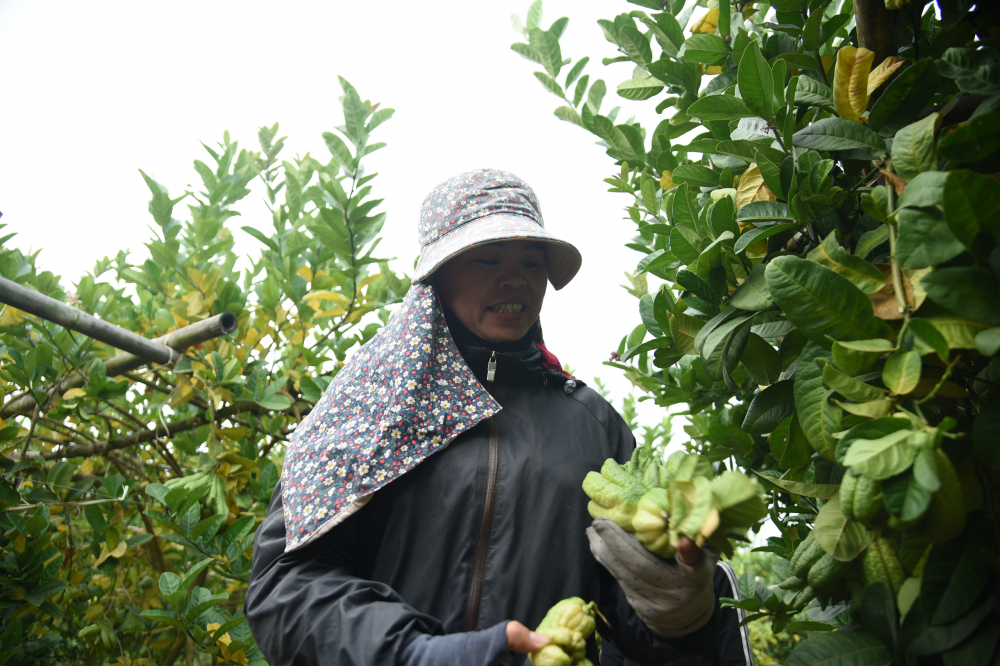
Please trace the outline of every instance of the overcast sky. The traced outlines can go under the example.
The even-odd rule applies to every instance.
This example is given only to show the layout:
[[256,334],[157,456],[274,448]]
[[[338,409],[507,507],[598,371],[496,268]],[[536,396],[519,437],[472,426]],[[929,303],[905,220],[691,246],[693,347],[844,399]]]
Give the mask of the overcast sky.
[[[389,145],[369,158],[369,172],[380,173],[373,184],[387,214],[380,254],[398,257],[395,269],[409,272],[417,252],[416,224],[420,203],[430,188],[456,173],[480,167],[507,169],[524,178],[538,193],[548,229],[579,246],[585,261],[577,278],[561,292],[549,291],[542,317],[550,348],[586,381],[598,374],[612,388],[617,406],[629,386],[619,372],[600,364],[639,321],[637,301],[619,287],[640,256],[624,247],[635,227],[622,216],[629,197],[609,193],[603,180],[615,167],[588,132],[553,117],[560,102],[531,76],[539,67],[509,50],[519,36],[511,26],[510,13],[524,15],[530,2],[401,2],[105,2],[0,0],[0,210],[8,231],[19,233],[9,244],[25,250],[42,248],[39,264],[73,282],[93,268],[96,259],[130,249],[137,264],[147,256],[149,192],[138,172],[140,168],[177,194],[201,184],[191,165],[194,159],[209,161],[199,141],[213,146],[227,129],[243,148],[257,149],[257,127],[278,122],[287,140],[284,159],[312,151],[322,162],[330,158],[320,134],[342,123],[337,75],[345,76],[365,98],[397,111],[373,136]],[[571,19],[562,41],[564,57],[591,56],[586,72],[605,79],[609,90],[604,109],[621,103],[623,120],[640,107],[615,95],[616,84],[632,75],[628,63],[604,67],[599,60],[616,55],[595,21],[637,8],[625,2],[548,0],[542,26],[565,14]],[[237,206],[243,216],[234,221],[238,252],[258,254],[259,243],[237,228],[247,224],[267,231],[271,222],[258,190]]]

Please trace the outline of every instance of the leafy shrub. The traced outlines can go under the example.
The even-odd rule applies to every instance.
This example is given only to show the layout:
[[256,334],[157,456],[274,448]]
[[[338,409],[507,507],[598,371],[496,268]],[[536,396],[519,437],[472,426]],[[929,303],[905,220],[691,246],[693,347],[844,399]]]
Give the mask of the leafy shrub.
[[[788,657],[787,664],[988,663],[995,652],[1000,626],[997,610],[997,473],[1000,469],[1000,249],[1000,64],[997,3],[887,2],[873,0],[773,0],[757,4],[720,0],[694,22],[695,0],[631,0],[637,8],[597,23],[618,54],[603,63],[627,63],[635,69],[616,94],[674,114],[651,128],[604,108],[607,85],[586,72],[590,58],[564,59],[559,41],[569,22],[565,17],[542,29],[540,1],[515,25],[527,39],[511,48],[544,69],[534,76],[563,102],[554,115],[596,136],[617,167],[606,183],[629,199],[626,215],[638,233],[628,246],[640,254],[629,291],[638,298],[641,323],[625,338],[612,362],[657,406],[686,405],[692,444],[713,461],[755,474],[770,492],[770,517],[780,533],[761,549],[778,555],[791,575],[776,588],[759,590],[735,603],[780,632],[806,607],[819,613],[803,627],[815,632]],[[849,622],[851,631],[829,631]]]
[[[409,285],[374,254],[385,215],[375,211],[381,200],[371,197],[374,174],[364,175],[363,157],[385,145],[369,141],[372,131],[394,113],[365,101],[342,79],[344,125],[323,137],[332,157],[324,163],[310,155],[282,162],[278,124],[259,130],[260,151],[241,150],[227,132],[218,147],[205,147],[210,159],[194,161],[204,189],[172,198],[166,188],[142,173],[152,193],[149,209],[155,223],[149,259],[133,264],[125,251],[102,261],[71,288],[50,272],[35,271],[35,257],[1,242],[1,276],[151,339],[226,311],[237,316],[237,331],[191,348],[174,366],[149,367],[110,377],[105,362],[117,352],[108,346],[8,306],[0,318],[0,377],[6,397],[0,414],[2,569],[0,573],[0,663],[29,664],[64,662],[171,665],[183,652],[189,661],[264,664],[242,613],[252,542],[278,478],[286,437],[309,411],[353,347],[370,339],[388,318],[386,306],[399,301]],[[236,208],[254,178],[262,179],[273,231],[231,227]],[[263,246],[244,272],[235,267],[234,232],[251,234]],[[188,202],[185,220],[174,219],[182,200]]]

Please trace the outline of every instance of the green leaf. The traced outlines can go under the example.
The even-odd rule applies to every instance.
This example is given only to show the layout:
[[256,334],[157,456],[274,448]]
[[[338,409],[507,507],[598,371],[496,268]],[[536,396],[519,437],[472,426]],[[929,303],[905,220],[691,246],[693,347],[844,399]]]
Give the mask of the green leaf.
[[834,106],[832,89],[814,79],[801,75],[795,93],[795,103],[798,105],[806,105],[833,108]]
[[983,323],[944,308],[932,302],[925,302],[921,309],[921,314],[933,324],[945,339],[950,349],[975,349],[977,333],[990,328],[989,324]]
[[739,64],[737,80],[743,101],[754,114],[764,119],[771,119],[774,99],[774,85],[771,69],[763,56],[757,43],[752,41],[747,47]]
[[793,222],[794,218],[787,204],[775,201],[756,201],[743,206],[737,213],[737,220],[741,222],[748,222],[760,226],[767,223]]
[[853,121],[841,118],[834,117],[820,120],[794,133],[793,144],[797,147],[813,149],[820,151],[861,150],[875,157],[882,155],[886,152],[886,145],[884,140],[877,134],[865,126]]
[[889,236],[889,227],[883,224],[876,228],[867,232],[859,239],[855,249],[855,256],[864,259],[871,253],[871,251],[888,240]]
[[993,471],[1000,471],[1000,410],[993,408],[979,412],[972,429],[972,439],[976,452],[981,460]]
[[645,67],[653,61],[652,51],[650,45],[649,40],[632,25],[630,20],[628,25],[623,26],[618,32],[618,40],[619,44],[629,58],[633,62],[641,67]]
[[[784,223],[765,227],[756,227],[752,229],[748,229],[744,231],[734,245],[734,251],[738,254],[743,252],[747,247],[758,242],[765,240],[771,236],[788,231],[796,229],[796,225],[789,223]],[[736,217],[739,219],[739,212]]]
[[898,395],[905,395],[911,393],[916,387],[921,377],[922,364],[920,354],[913,351],[898,350],[889,357],[884,366],[882,375],[883,383],[894,393]]
[[220,550],[224,552],[231,546],[248,534],[253,528],[255,520],[255,516],[241,516],[229,526],[220,541]]
[[922,172],[935,170],[938,160],[935,148],[935,133],[942,117],[939,113],[932,113],[925,118],[901,129],[893,138],[891,150],[892,164],[896,173],[906,181],[910,181]]
[[978,251],[977,245],[982,242],[979,238],[980,232],[987,232],[1000,243],[1000,184],[993,178],[967,170],[957,170],[949,173],[945,182],[943,197],[944,217],[949,227],[957,238],[974,254]]
[[832,357],[837,366],[849,374],[855,375],[868,368],[888,353],[895,350],[893,343],[885,339],[873,339],[871,340],[843,341],[835,341],[832,346]]
[[794,379],[794,392],[799,420],[809,443],[821,456],[829,460],[833,460],[837,442],[832,435],[841,430],[841,410],[827,399],[828,391],[823,383],[822,370],[814,361],[819,358],[829,358],[829,354],[819,345],[810,340],[803,349],[798,359],[798,364]]
[[828,499],[838,495],[839,491],[839,485],[833,484],[817,484],[792,481],[762,474],[753,469],[757,476],[774,485],[793,494],[824,499]]
[[891,336],[888,324],[874,316],[871,301],[847,279],[822,265],[793,256],[780,256],[771,261],[766,270],[767,284],[773,298],[791,322],[797,326],[812,340],[828,349],[834,340],[857,340]]
[[953,131],[942,137],[937,143],[938,153],[944,158],[958,162],[977,162],[993,154],[1000,146],[1000,110],[974,117]]
[[954,267],[938,269],[923,277],[920,282],[930,299],[959,315],[994,326],[1000,326],[1000,293],[991,274],[983,269]]
[[928,490],[915,480],[914,475],[910,469],[903,473],[883,480],[881,484],[883,502],[886,508],[890,513],[904,521],[914,521],[923,516],[929,506],[934,493]]
[[690,264],[699,258],[700,252],[698,248],[701,244],[699,235],[692,230],[685,227],[675,226],[670,233],[670,252],[683,264]]
[[[913,442],[918,439],[914,431],[905,428],[889,432],[875,439],[849,438],[845,434],[844,439],[849,441],[848,448],[843,460],[844,466],[851,467],[864,475],[874,479],[884,479],[904,471],[913,463],[919,449]],[[891,417],[884,417],[860,425],[869,425],[885,419],[902,420]],[[849,433],[859,427],[855,426]]]
[[901,128],[913,121],[938,90],[937,84],[939,77],[937,69],[931,59],[925,58],[902,71],[886,88],[869,113],[869,127],[889,137]]
[[361,143],[367,136],[364,125],[368,115],[368,110],[355,88],[342,77],[338,77],[344,94],[341,100],[345,121],[345,127],[347,136],[354,140],[356,144]]
[[169,598],[181,590],[181,577],[171,572],[165,572],[160,576],[159,583],[159,589],[164,596]]
[[843,372],[830,363],[823,368],[823,380],[826,385],[850,400],[861,403],[882,399],[886,396],[886,392],[863,382]]
[[771,345],[758,335],[751,333],[748,338],[747,343],[741,362],[749,373],[751,382],[758,385],[766,386],[778,381],[781,371],[780,355]]
[[550,31],[544,31],[537,27],[528,29],[529,43],[537,56],[539,61],[551,77],[557,77],[562,66],[563,60],[558,37]]
[[675,183],[682,184],[686,184],[696,187],[713,187],[719,185],[719,174],[712,169],[700,165],[692,164],[678,166],[673,172],[672,179]]
[[746,281],[732,295],[729,302],[732,306],[742,310],[753,311],[764,310],[772,305],[771,297],[767,287],[765,273],[766,265],[760,264],[751,271]]
[[342,165],[351,165],[354,159],[348,147],[339,136],[329,132],[324,132],[322,135],[329,151]]
[[908,184],[899,197],[896,208],[913,207],[928,207],[942,204],[945,184],[949,173],[937,171],[928,171],[920,174]]
[[648,99],[660,93],[664,89],[664,84],[659,80],[653,77],[641,77],[627,80],[621,83],[617,88],[618,95],[627,99],[640,101]]
[[765,434],[770,432],[795,409],[795,402],[793,396],[793,381],[780,381],[769,386],[754,397],[749,407],[741,429],[749,434]]
[[728,47],[720,36],[712,34],[696,33],[686,40],[685,44],[684,57],[688,62],[699,62],[709,66],[723,63],[729,53]]
[[579,76],[589,61],[589,57],[583,57],[573,66],[567,75],[565,85],[568,88]]
[[577,125],[584,128],[585,126],[578,112],[570,106],[561,106],[554,110],[554,115],[560,119]]
[[823,241],[807,255],[809,260],[819,263],[831,269],[849,280],[866,294],[872,294],[881,290],[885,285],[885,277],[880,270],[860,257],[851,254],[841,247],[836,238],[836,231],[831,231]]
[[975,336],[975,347],[980,353],[987,357],[994,356],[1000,348],[1000,328],[993,328],[981,331]]
[[534,72],[534,75],[548,91],[560,98],[565,100],[566,99],[564,91],[555,79],[542,72]]
[[173,627],[181,632],[186,633],[187,629],[186,625],[178,619],[171,613],[167,611],[154,609],[142,611],[141,615],[143,618],[155,621]]
[[897,220],[899,231],[895,251],[895,258],[903,267],[914,269],[929,267],[945,262],[963,252],[965,248],[961,241],[954,235],[945,220],[942,211],[937,207],[903,207],[897,213]]
[[862,592],[860,608],[860,614],[865,627],[872,632],[881,640],[883,644],[890,647],[895,645],[898,631],[898,622],[895,596],[892,589],[887,583],[880,580],[876,580],[868,584]]
[[278,245],[271,239],[258,230],[248,226],[243,226],[242,230],[257,239],[274,252],[280,252]]
[[284,411],[290,408],[292,404],[288,397],[282,394],[275,394],[263,397],[260,399],[255,401],[257,405],[266,409],[274,411]]
[[876,418],[889,415],[894,405],[894,401],[890,399],[881,399],[868,402],[860,403],[848,403],[837,400],[835,401],[842,409],[850,414],[867,418]]
[[781,428],[782,432],[772,431],[769,441],[773,456],[780,466],[786,469],[796,468],[808,464],[813,454],[812,449],[797,418],[795,413],[790,417],[781,423],[787,423],[787,427]]
[[743,100],[726,94],[703,96],[688,107],[686,114],[705,121],[714,120],[730,120],[756,116]]
[[839,494],[829,499],[820,510],[815,523],[814,533],[816,541],[820,543],[824,551],[836,559],[844,562],[851,561],[867,548],[874,539],[875,533],[868,530],[861,524],[846,518],[841,510]]
[[[931,550],[924,565],[920,596],[916,603],[920,605],[924,615],[935,625],[945,625],[959,619],[973,607],[991,574],[991,569],[983,557],[981,548],[989,546],[986,537],[992,536],[992,530],[981,521],[970,522],[961,536],[945,543],[935,545]],[[976,527],[985,528],[980,531]]]
[[[834,626],[826,622],[804,620],[789,623],[783,631],[788,634],[812,632],[826,632],[835,630]],[[821,11],[816,14],[821,16]]]
[[918,351],[922,354],[928,350],[936,352],[942,361],[947,363],[949,359],[949,349],[947,341],[934,324],[928,320],[918,317],[911,317],[907,325],[907,330],[913,335]]
[[685,354],[698,355],[694,348],[694,340],[700,330],[705,324],[705,320],[690,316],[683,313],[669,313],[670,329],[671,337],[673,338],[676,350]]

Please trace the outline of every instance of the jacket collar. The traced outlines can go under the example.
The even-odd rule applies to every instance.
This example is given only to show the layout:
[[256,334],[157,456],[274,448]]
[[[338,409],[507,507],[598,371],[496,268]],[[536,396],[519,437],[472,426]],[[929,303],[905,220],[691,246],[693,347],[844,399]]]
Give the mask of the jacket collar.
[[527,351],[497,352],[481,347],[458,343],[458,349],[480,383],[487,386],[487,372],[490,359],[495,353],[496,369],[493,385],[521,385],[542,383],[545,371],[542,365],[542,356],[533,342]]

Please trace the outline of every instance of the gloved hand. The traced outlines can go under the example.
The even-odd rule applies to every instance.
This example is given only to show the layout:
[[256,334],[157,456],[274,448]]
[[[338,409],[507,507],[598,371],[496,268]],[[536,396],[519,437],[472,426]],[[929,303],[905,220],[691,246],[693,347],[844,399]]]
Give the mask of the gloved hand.
[[633,535],[629,534],[609,519],[601,517],[594,520],[592,526],[586,530],[592,554],[619,582],[629,603],[651,631],[664,638],[676,638],[698,630],[710,621],[715,607],[713,575],[720,554],[710,545],[703,546],[701,559],[695,565],[687,565],[676,559],[664,559],[646,550]]

